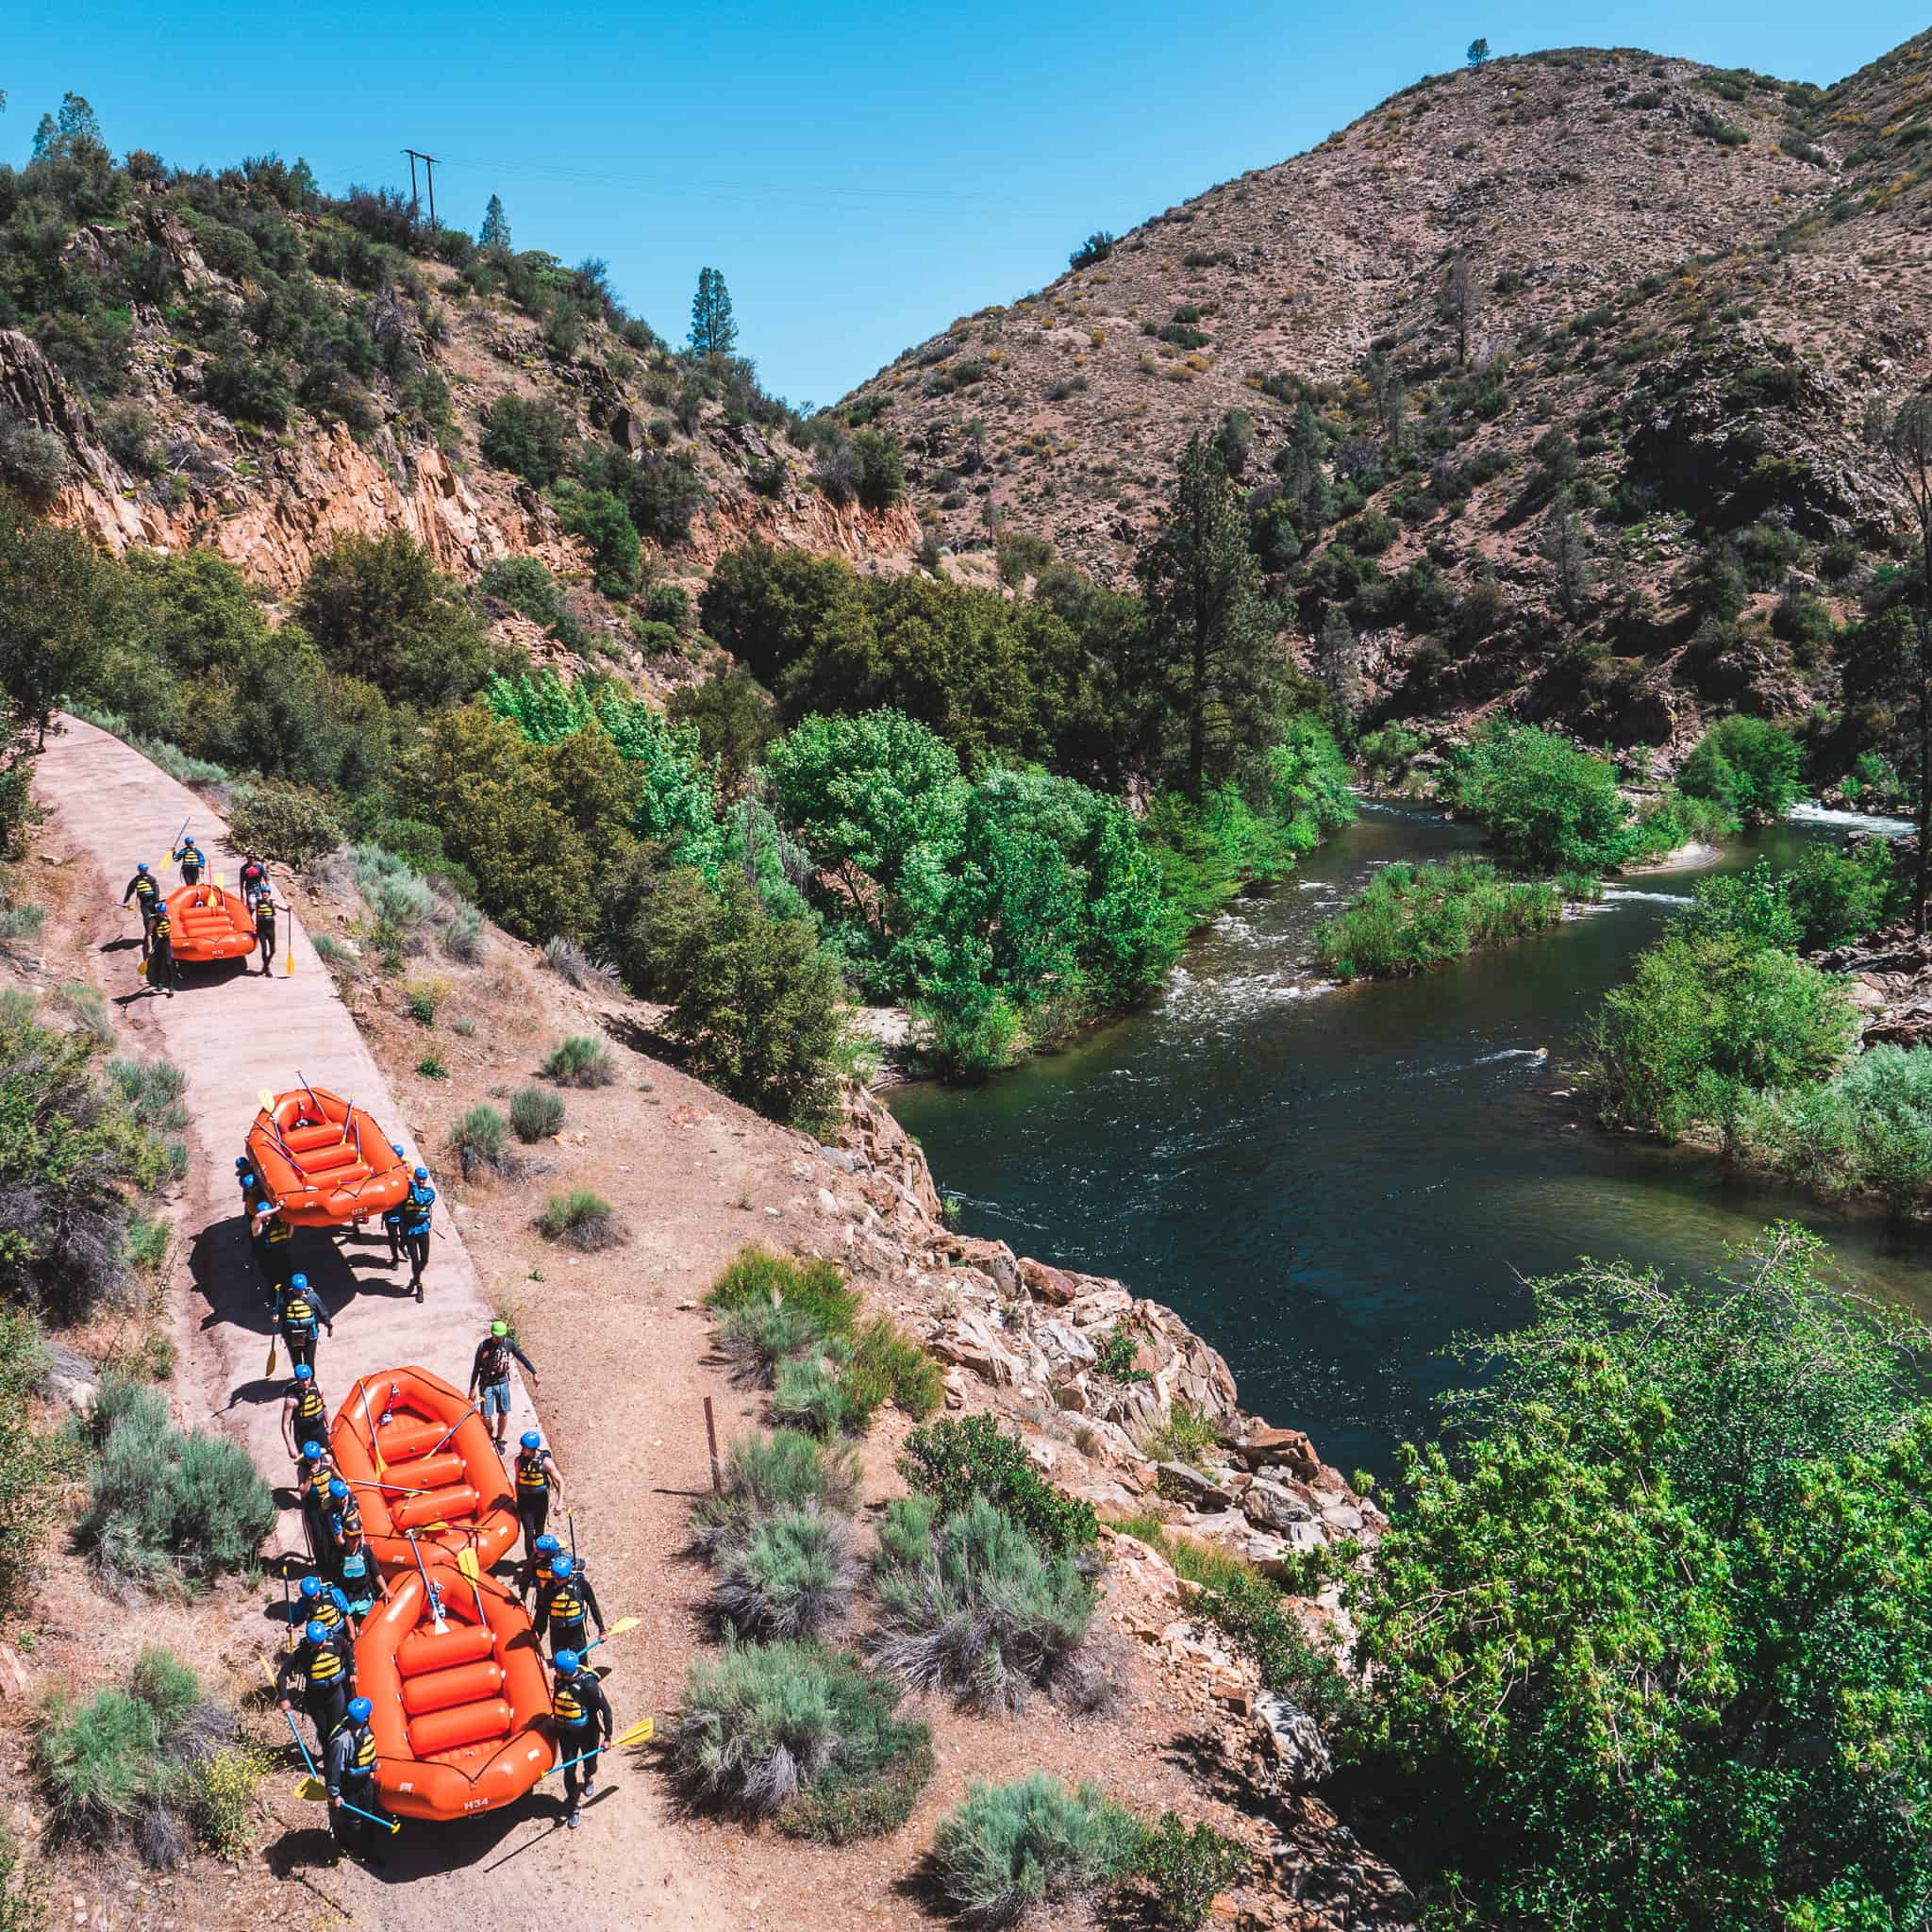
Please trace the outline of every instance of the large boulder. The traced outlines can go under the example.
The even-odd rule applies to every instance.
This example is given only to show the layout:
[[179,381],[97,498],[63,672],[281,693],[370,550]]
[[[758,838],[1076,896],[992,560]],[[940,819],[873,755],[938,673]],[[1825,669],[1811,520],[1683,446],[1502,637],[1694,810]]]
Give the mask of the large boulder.
[[1261,1730],[1263,1748],[1273,1759],[1277,1788],[1290,1792],[1306,1792],[1325,1780],[1333,1771],[1332,1757],[1318,1723],[1307,1711],[1276,1693],[1262,1690],[1255,1699],[1255,1712]]

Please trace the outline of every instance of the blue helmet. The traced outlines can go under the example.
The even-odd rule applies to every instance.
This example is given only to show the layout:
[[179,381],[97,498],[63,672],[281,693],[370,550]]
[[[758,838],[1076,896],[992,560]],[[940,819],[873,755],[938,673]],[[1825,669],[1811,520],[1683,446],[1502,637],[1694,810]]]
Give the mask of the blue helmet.
[[536,1451],[541,1448],[541,1436],[537,1430],[529,1430],[523,1433],[520,1439],[522,1448],[527,1451]]
[[294,1370],[294,1377],[297,1382],[306,1382],[311,1380],[313,1375],[312,1368],[308,1363],[298,1363]]
[[319,1621],[311,1619],[307,1624],[305,1634],[309,1642],[319,1644],[327,1641],[330,1634],[327,1626]]
[[426,1168],[419,1165],[414,1171],[414,1178],[419,1181],[427,1181],[429,1177]]
[[339,1501],[347,1497],[350,1493],[348,1484],[340,1477],[334,1477],[329,1484],[329,1493],[332,1499]]
[[307,1279],[306,1274],[298,1273],[291,1275],[290,1286],[293,1291],[306,1291],[308,1285]]
[[323,1445],[319,1441],[309,1441],[302,1444],[302,1458],[308,1461],[318,1462],[324,1459],[325,1452]]
[[297,1591],[304,1600],[313,1600],[321,1595],[323,1587],[320,1578],[312,1574],[302,1577]]
[[575,1651],[566,1649],[558,1651],[554,1658],[554,1667],[559,1675],[574,1675],[579,1668],[580,1658]]
[[144,861],[140,861],[137,868],[138,873],[143,874],[147,874],[150,868],[148,862]]
[[391,1143],[392,1152],[399,1158],[403,1158],[405,1150],[401,1143]]
[[575,1572],[575,1559],[569,1553],[559,1553],[552,1559],[552,1574],[558,1580],[567,1580]]
[[558,1540],[553,1535],[547,1533],[539,1537],[535,1544],[535,1554],[540,1557],[554,1557],[559,1549]]
[[235,1166],[238,1173],[250,1169],[251,1163],[247,1157],[237,1157],[235,1160]]
[[358,1724],[365,1723],[372,1714],[373,1707],[371,1700],[365,1696],[358,1695],[350,1700],[347,1707],[347,1714],[351,1721]]

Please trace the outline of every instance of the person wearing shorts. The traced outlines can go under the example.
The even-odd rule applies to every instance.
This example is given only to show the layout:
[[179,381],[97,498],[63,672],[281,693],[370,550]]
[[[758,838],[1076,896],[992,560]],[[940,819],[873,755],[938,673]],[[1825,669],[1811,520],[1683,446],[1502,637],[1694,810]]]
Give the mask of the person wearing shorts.
[[497,1319],[475,1351],[468,1391],[492,1433],[499,1454],[506,1445],[511,1393],[509,1377],[512,1358],[530,1375],[533,1388],[540,1382],[536,1370],[509,1333],[507,1323]]

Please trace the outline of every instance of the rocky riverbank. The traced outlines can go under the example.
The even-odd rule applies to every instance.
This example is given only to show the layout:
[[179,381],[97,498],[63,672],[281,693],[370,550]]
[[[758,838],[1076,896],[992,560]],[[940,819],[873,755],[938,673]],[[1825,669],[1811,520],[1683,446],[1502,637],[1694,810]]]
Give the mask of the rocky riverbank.
[[[1241,1410],[1237,1385],[1224,1358],[1171,1309],[1112,1279],[1072,1272],[950,1229],[924,1154],[874,1095],[852,1084],[836,1146],[815,1150],[849,1185],[818,1189],[819,1213],[843,1224],[833,1251],[874,1277],[896,1315],[947,1364],[951,1405],[995,1407],[1015,1422],[1035,1458],[1065,1490],[1091,1500],[1102,1515],[1129,1515],[1159,1501],[1173,1506],[1172,1528],[1231,1548],[1283,1582],[1291,1580],[1301,1557],[1341,1541],[1371,1548],[1387,1525],[1382,1512],[1322,1458],[1307,1436]],[[1156,1460],[1146,1445],[1160,1424],[1181,1407],[1213,1424],[1219,1446],[1189,1462]],[[1132,1366],[1108,1374],[1124,1357],[1108,1343],[1119,1332],[1133,1341]],[[1318,1602],[1332,1615],[1340,1601],[1331,1590]]]

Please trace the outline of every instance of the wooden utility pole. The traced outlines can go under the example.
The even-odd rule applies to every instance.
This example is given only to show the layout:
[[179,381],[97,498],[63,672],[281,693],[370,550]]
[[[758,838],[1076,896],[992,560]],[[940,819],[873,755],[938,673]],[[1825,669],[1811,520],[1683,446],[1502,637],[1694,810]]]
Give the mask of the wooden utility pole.
[[407,146],[403,151],[411,160],[412,202],[412,223],[417,217],[416,161],[424,161],[428,195],[430,219],[432,227],[437,225],[434,197],[433,173],[435,158]]

